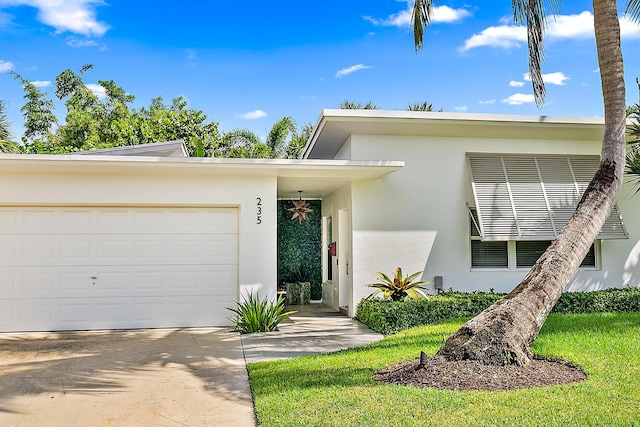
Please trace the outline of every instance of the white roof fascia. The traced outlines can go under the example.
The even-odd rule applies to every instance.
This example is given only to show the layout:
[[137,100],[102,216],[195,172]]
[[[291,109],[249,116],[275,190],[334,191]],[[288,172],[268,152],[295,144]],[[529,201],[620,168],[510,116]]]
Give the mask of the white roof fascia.
[[40,155],[0,154],[0,170],[2,174],[21,173],[66,174],[70,173],[91,175],[115,173],[140,175],[163,173],[170,170],[172,174],[196,176],[261,177],[273,177],[278,180],[278,197],[292,197],[297,195],[297,190],[305,190],[305,197],[322,197],[343,186],[355,181],[379,178],[404,167],[404,161],[360,161],[338,160],[263,159],[186,158],[164,157],[116,156],[67,154],[63,155]]
[[333,158],[350,135],[389,135],[406,136],[496,138],[525,139],[602,139],[604,119],[592,117],[564,117],[435,112],[328,109],[323,111],[318,123],[303,153],[303,158]]

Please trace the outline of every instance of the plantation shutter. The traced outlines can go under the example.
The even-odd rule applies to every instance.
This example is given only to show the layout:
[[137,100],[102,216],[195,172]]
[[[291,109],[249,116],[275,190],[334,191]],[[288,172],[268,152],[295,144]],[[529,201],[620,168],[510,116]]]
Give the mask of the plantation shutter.
[[[528,240],[554,240],[572,215],[583,193],[599,166],[599,156],[557,156],[468,153],[472,184],[481,237],[483,241]],[[599,234],[597,239],[623,239],[628,238],[616,203]]]

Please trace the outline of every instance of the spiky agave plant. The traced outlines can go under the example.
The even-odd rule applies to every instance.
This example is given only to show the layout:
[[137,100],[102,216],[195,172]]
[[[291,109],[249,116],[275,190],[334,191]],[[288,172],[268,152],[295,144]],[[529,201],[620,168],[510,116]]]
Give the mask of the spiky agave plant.
[[422,290],[423,286],[432,283],[423,281],[417,282],[412,282],[424,271],[420,271],[403,278],[401,267],[397,267],[392,278],[381,272],[376,272],[379,282],[363,285],[376,288],[378,289],[366,298],[370,299],[382,293],[383,299],[390,299],[394,301],[400,301],[408,297],[414,300],[418,300],[427,297]]
[[236,314],[228,319],[235,324],[235,331],[246,334],[258,332],[268,332],[278,330],[277,325],[296,311],[285,312],[284,298],[281,297],[274,301],[267,298],[260,299],[257,293],[252,292],[243,298],[243,302],[236,302],[236,307],[232,308],[226,307],[229,310]]

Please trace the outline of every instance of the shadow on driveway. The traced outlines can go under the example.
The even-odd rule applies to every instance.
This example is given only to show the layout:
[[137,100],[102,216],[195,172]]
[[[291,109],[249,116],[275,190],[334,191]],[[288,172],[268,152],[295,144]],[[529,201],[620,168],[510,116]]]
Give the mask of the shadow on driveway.
[[66,333],[0,334],[0,425],[33,425],[38,424],[50,426],[91,425],[190,425],[248,426],[255,425],[253,404],[239,335],[222,328],[152,330]]

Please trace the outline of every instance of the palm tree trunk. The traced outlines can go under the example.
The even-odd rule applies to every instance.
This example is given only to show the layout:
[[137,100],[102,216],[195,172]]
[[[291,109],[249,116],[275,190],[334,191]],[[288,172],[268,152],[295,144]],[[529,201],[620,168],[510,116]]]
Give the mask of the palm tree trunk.
[[625,125],[626,121],[625,94],[619,23],[615,0],[593,0],[595,33],[604,102],[605,128],[600,167],[584,194],[573,216],[557,238],[535,264],[520,284],[505,297],[465,324],[443,344],[438,353],[450,360],[477,360],[487,364],[506,364],[525,365],[530,363],[532,355],[530,345],[537,336],[548,315],[578,268],[609,214],[621,186],[625,162]]

